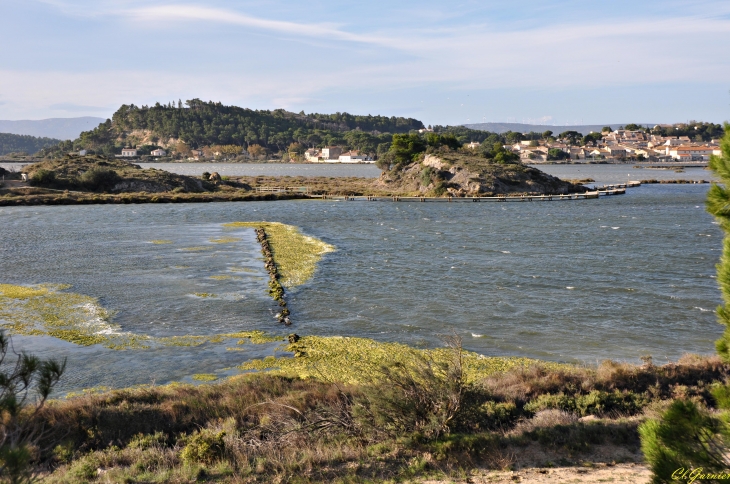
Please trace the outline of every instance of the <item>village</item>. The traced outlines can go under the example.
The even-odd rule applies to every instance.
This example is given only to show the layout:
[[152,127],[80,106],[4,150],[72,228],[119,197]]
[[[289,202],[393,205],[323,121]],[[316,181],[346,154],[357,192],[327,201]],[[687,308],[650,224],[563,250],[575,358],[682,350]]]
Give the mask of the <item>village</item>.
[[[666,163],[707,163],[712,155],[720,155],[719,139],[714,139],[708,142],[699,142],[691,140],[689,136],[661,136],[647,133],[643,131],[617,130],[615,131],[604,131],[598,136],[579,137],[562,134],[556,139],[549,136],[545,139],[537,140],[525,140],[504,147],[520,156],[521,162],[530,164],[567,162],[578,163],[594,163],[603,162],[610,163],[633,162]],[[465,146],[476,150],[481,145],[473,141]],[[581,141],[587,138],[593,138],[584,144],[571,143],[572,140]]]

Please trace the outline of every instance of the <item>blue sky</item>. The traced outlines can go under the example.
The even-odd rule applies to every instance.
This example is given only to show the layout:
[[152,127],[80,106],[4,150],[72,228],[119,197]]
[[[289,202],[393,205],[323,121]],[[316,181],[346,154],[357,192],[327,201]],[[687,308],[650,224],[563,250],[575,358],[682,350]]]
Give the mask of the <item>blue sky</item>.
[[195,97],[259,109],[283,108],[294,111],[397,115],[417,117],[427,124],[458,124],[488,121],[507,121],[549,124],[708,121],[730,120],[730,4],[727,0],[586,2],[582,1],[468,1],[456,2],[371,0],[367,2],[316,0],[304,2],[281,1],[75,0],[0,0],[0,119],[34,119],[91,115],[109,117],[122,103],[147,104]]

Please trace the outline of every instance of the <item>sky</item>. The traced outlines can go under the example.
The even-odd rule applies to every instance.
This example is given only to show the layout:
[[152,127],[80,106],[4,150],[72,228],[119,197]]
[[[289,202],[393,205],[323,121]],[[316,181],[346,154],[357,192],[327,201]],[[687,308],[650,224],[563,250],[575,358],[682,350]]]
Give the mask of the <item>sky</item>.
[[488,122],[519,122],[539,124],[673,123],[694,120],[721,122],[730,119],[730,3],[726,0],[642,0],[605,2],[516,0],[510,2],[489,0],[452,2],[435,1],[261,0],[243,1],[129,0],[0,0],[0,119],[12,120],[86,116],[110,117],[121,104],[147,105],[196,98],[252,108],[326,113],[339,112],[415,117],[427,124],[458,124]]

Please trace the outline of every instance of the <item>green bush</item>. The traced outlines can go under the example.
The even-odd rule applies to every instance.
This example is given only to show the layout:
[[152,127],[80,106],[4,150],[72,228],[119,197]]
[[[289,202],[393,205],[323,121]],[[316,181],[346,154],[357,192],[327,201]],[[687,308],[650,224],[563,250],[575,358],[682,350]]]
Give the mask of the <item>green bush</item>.
[[144,434],[140,433],[133,437],[130,441],[126,447],[131,448],[147,449],[154,446],[158,446],[165,445],[168,439],[167,435],[162,432],[156,432],[153,434]]
[[86,188],[92,191],[107,191],[112,189],[121,179],[119,175],[113,170],[101,167],[93,167],[81,175],[80,180],[82,185]]
[[513,401],[503,402],[494,401],[483,389],[473,386],[466,389],[463,395],[461,407],[450,427],[455,432],[466,433],[490,430],[503,430],[511,428],[525,415],[524,410]]
[[32,186],[45,187],[50,187],[55,186],[56,182],[56,174],[54,171],[42,169],[35,171],[30,178],[30,183]]
[[433,191],[434,195],[436,196],[440,196],[444,194],[447,190],[446,184],[442,181],[438,181],[435,185]]
[[499,445],[499,436],[489,433],[483,433],[475,435],[455,434],[447,436],[440,440],[432,443],[430,447],[435,459],[439,461],[445,460],[461,454],[466,454],[472,457],[478,457],[491,451]]
[[225,444],[223,439],[225,436],[225,432],[215,432],[208,429],[204,429],[194,433],[193,435],[184,439],[186,446],[182,449],[180,457],[187,464],[211,464],[219,460],[223,455],[225,448]]
[[97,470],[99,467],[99,463],[93,458],[88,456],[72,463],[68,473],[82,482],[89,482],[97,477]]
[[629,392],[621,392],[617,390],[609,392],[594,390],[588,394],[571,396],[563,394],[544,394],[526,404],[524,409],[532,413],[547,409],[557,409],[573,413],[580,416],[593,415],[605,415],[611,413],[634,415],[640,411],[648,404],[648,400],[645,396]]
[[422,171],[420,177],[421,184],[424,186],[427,186],[431,184],[431,176],[434,170],[430,167],[425,167]]
[[64,463],[68,463],[72,461],[74,456],[74,441],[67,441],[57,445],[53,450],[53,455],[57,461]]
[[[678,469],[702,468],[705,473],[717,473],[726,471],[728,465],[725,458],[730,432],[725,423],[691,401],[675,400],[658,420],[648,420],[639,427],[642,450],[654,474],[653,480],[654,484],[676,482],[675,476]],[[701,482],[730,482],[730,478],[726,480],[704,480]]]

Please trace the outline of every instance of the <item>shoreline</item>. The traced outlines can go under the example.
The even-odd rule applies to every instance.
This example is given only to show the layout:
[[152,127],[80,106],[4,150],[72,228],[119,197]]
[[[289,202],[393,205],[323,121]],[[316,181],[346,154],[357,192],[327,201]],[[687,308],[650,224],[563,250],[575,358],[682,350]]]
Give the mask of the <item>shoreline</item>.
[[[291,193],[246,193],[242,194],[236,193],[191,193],[177,194],[170,192],[155,193],[145,192],[139,192],[115,194],[78,192],[72,193],[66,194],[50,194],[46,193],[10,196],[0,196],[0,207],[15,206],[64,205],[92,205],[115,204],[143,204],[166,203],[201,203],[286,200],[299,199],[310,199],[306,195]],[[81,193],[85,196],[77,196]]]

